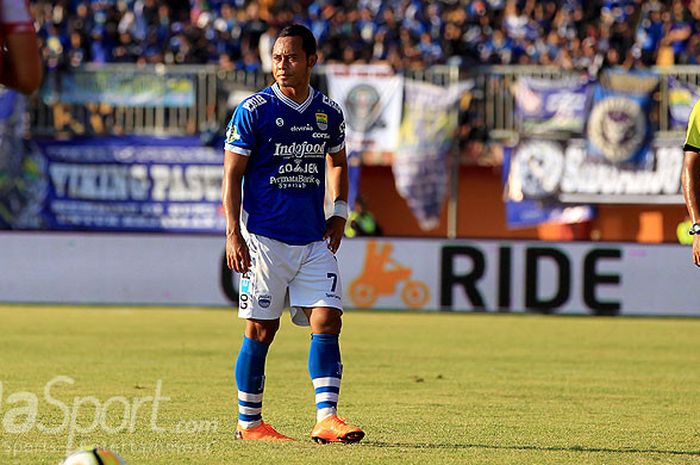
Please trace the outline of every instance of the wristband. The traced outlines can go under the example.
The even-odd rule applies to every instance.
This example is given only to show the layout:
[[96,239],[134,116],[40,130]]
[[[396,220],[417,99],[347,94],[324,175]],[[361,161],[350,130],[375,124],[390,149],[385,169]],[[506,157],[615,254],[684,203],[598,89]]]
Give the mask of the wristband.
[[334,203],[334,207],[331,216],[337,216],[347,220],[348,216],[348,205],[346,201],[340,200],[336,200]]

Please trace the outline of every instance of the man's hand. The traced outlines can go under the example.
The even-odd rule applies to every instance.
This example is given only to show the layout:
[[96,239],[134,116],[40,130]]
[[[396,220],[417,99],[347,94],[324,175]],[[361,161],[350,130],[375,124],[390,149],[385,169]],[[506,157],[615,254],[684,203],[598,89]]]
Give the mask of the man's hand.
[[698,235],[694,235],[693,237],[692,248],[692,252],[694,264],[699,267],[700,267],[700,236]]
[[240,232],[227,234],[226,243],[226,250],[227,264],[229,268],[239,273],[245,273],[250,269],[251,261],[248,247]]
[[323,236],[323,240],[328,240],[328,247],[331,252],[335,254],[339,247],[344,234],[346,220],[339,216],[331,216],[326,223],[326,230]]

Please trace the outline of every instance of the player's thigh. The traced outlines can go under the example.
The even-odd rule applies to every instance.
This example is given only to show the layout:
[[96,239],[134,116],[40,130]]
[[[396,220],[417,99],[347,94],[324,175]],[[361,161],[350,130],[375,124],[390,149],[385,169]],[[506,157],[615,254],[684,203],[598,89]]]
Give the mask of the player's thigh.
[[294,307],[306,308],[327,307],[342,310],[342,286],[337,259],[327,248],[325,242],[317,242],[310,245],[310,252],[307,259],[303,264],[289,285],[290,304]]
[[292,274],[289,267],[284,263],[284,254],[277,250],[273,250],[277,245],[257,236],[251,235],[247,238],[251,259],[251,267],[249,271],[241,275],[239,299],[239,317],[248,319],[261,320],[270,320],[279,319],[285,306],[285,300],[288,284]]

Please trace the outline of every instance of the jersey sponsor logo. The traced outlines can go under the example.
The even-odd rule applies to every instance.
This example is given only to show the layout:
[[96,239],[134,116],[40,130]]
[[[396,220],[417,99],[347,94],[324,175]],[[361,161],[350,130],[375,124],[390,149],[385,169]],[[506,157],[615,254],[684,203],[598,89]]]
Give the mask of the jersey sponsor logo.
[[312,175],[306,175],[300,174],[298,175],[287,175],[275,177],[271,176],[269,181],[270,185],[276,185],[281,189],[295,188],[299,189],[303,189],[310,185],[320,187],[322,182],[319,178]]
[[312,131],[315,129],[309,124],[304,125],[306,126],[293,126],[289,129],[293,132]]
[[272,300],[272,296],[268,294],[264,294],[257,297],[257,301],[259,306],[262,308],[269,308],[271,304]]
[[251,112],[263,104],[267,103],[266,99],[260,95],[254,95],[248,99],[245,103],[244,102],[242,107]]
[[283,118],[277,118],[276,120],[276,124],[279,128],[280,127],[284,126],[284,122]]
[[236,125],[231,125],[227,132],[227,136],[226,141],[229,145],[230,144],[241,139],[240,133],[239,133]]
[[250,288],[251,282],[249,278],[242,278],[240,284],[240,292],[243,294],[247,294],[250,292]]
[[327,133],[323,133],[316,132],[312,133],[312,138],[319,139],[330,139],[330,135]]
[[294,157],[298,158],[309,157],[313,158],[324,157],[326,152],[326,142],[318,143],[310,143],[305,141],[301,143],[284,144],[278,143],[275,144],[275,150],[272,156],[290,157]]
[[321,112],[317,112],[315,115],[316,119],[316,123],[319,129],[324,130],[328,129],[328,117],[326,113]]
[[250,299],[249,295],[245,293],[241,293],[239,297],[239,309],[244,310],[248,309],[249,305],[249,299]]
[[279,166],[278,171],[279,174],[297,173],[310,174],[319,174],[319,169],[317,163],[301,163],[301,160],[295,160],[295,163],[285,163]]
[[335,110],[339,113],[343,113],[339,105],[334,101],[328,97],[324,95],[322,99],[323,103],[329,106]]

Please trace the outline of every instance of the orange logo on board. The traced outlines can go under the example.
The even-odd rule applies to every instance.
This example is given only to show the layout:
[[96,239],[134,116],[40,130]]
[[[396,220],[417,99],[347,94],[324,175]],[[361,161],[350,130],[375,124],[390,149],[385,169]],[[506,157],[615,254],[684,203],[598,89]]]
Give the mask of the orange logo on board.
[[390,257],[394,247],[392,243],[369,240],[367,246],[364,268],[360,274],[350,283],[349,296],[354,306],[365,308],[372,308],[379,296],[391,295],[395,294],[400,283],[404,283],[400,292],[401,301],[408,307],[416,309],[424,307],[430,299],[430,290],[425,282],[417,280],[411,280],[412,269],[401,264]]

